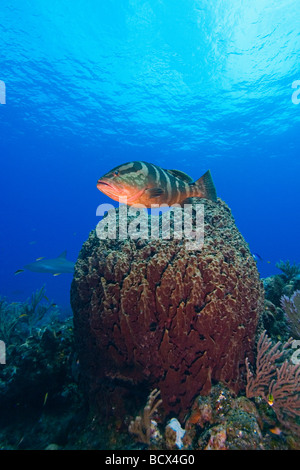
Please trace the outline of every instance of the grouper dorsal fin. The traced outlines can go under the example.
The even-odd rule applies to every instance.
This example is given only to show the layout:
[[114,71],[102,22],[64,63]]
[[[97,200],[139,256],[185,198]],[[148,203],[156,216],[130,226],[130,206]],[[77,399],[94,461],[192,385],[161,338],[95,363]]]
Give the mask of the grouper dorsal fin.
[[164,171],[166,171],[172,175],[188,183],[190,183],[194,181],[190,176],[183,172],[179,170],[173,169],[170,170],[168,169]]
[[66,250],[60,254],[57,258],[64,258],[65,259],[67,255],[67,250]]

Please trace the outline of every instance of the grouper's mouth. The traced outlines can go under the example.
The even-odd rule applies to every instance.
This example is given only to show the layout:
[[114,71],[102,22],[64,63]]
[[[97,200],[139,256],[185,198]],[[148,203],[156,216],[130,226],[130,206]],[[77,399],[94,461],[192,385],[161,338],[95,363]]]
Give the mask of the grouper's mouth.
[[97,184],[97,188],[101,191],[117,192],[116,191],[116,190],[111,183],[109,183],[103,180],[98,180]]
[[97,183],[97,187],[100,185],[112,186],[107,183],[103,181],[99,180]]
[[115,200],[119,200],[122,196],[127,198],[127,202],[125,203],[130,203],[134,201],[138,203],[137,199],[144,193],[145,189],[145,188],[140,189],[142,190],[133,191],[132,187],[130,191],[122,186],[121,185],[120,187],[118,182],[118,187],[114,186],[111,182],[104,179],[99,179],[97,183],[97,189],[98,189],[105,194]]

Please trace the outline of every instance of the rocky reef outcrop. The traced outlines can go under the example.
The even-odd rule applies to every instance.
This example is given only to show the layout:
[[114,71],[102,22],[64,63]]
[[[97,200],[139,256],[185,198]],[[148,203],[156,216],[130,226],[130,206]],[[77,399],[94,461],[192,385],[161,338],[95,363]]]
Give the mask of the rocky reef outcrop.
[[[208,394],[214,382],[222,382],[235,393],[244,387],[245,357],[252,358],[258,317],[263,307],[264,295],[256,264],[243,237],[236,226],[230,210],[220,198],[217,203],[193,198],[191,202],[195,213],[197,204],[204,204],[204,244],[201,250],[187,250],[185,240],[173,236],[169,239],[136,237],[99,239],[95,230],[83,245],[76,264],[71,290],[71,302],[73,310],[76,345],[82,372],[90,396],[103,403],[103,395],[105,387],[121,391],[109,397],[122,396],[122,391],[138,387],[148,389],[159,388],[165,412],[182,416],[186,413],[197,393]],[[132,221],[132,217],[117,211],[118,222],[127,225]]]

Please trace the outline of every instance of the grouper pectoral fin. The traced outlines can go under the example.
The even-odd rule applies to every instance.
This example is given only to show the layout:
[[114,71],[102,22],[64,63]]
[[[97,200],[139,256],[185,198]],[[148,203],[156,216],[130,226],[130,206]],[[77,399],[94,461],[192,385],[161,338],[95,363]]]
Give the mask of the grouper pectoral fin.
[[153,188],[147,188],[146,191],[149,195],[150,198],[155,198],[161,196],[164,192],[165,191],[161,188],[157,187]]

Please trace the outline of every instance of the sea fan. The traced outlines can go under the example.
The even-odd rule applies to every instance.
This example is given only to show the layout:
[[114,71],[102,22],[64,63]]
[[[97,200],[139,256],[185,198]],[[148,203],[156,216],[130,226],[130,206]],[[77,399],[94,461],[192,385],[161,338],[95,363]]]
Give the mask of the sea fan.
[[281,260],[280,262],[276,263],[276,267],[281,270],[283,274],[286,278],[288,282],[300,275],[300,264],[291,264],[289,260],[285,262]]
[[281,298],[280,302],[283,309],[284,310],[289,323],[290,329],[294,337],[300,338],[300,290],[296,290],[291,298],[284,295]]

